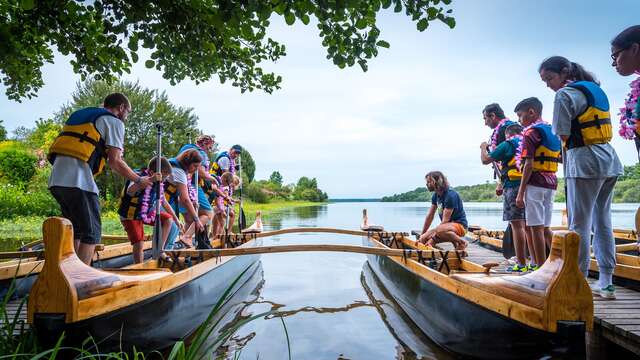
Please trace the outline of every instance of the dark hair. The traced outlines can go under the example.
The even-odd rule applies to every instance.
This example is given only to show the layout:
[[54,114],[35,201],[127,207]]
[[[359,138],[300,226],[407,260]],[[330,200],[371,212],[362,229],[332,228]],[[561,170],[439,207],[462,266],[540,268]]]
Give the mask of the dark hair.
[[184,151],[177,156],[177,160],[179,161],[183,168],[188,168],[191,164],[196,163],[201,163],[203,159],[202,158],[198,150],[194,149],[190,149]]
[[635,43],[640,43],[640,25],[636,25],[627,28],[620,33],[611,41],[611,45],[615,46],[621,49],[626,49],[630,47]]
[[130,103],[128,99],[124,94],[120,93],[112,93],[105,98],[103,102],[103,106],[106,108],[115,108],[123,104],[130,106]]
[[425,175],[425,178],[432,178],[436,183],[436,190],[445,190],[449,188],[449,184],[447,179],[443,173],[439,171],[431,171]]
[[529,109],[533,109],[537,114],[541,114],[542,113],[543,105],[539,99],[535,97],[531,97],[523,100],[519,102],[516,106],[514,110],[514,112],[524,111],[528,111]]
[[483,109],[483,113],[488,113],[486,114],[494,113],[498,118],[502,119],[506,118],[504,112],[500,106],[500,105],[496,103],[493,103],[488,105]]
[[566,58],[561,56],[553,56],[544,60],[539,67],[538,72],[542,72],[544,70],[553,72],[559,74],[566,74],[567,79],[577,81],[588,81],[600,84],[598,80],[596,79],[594,74],[584,69],[580,64],[570,61]]
[[[167,159],[163,157],[162,156],[160,161],[161,173],[170,173],[171,171],[171,165]],[[148,165],[148,169],[149,169],[155,172],[157,168],[158,158],[159,157],[154,157],[149,161]]]
[[523,128],[520,124],[515,123],[510,125],[505,129],[505,134],[510,135],[514,135],[518,134],[522,132]]

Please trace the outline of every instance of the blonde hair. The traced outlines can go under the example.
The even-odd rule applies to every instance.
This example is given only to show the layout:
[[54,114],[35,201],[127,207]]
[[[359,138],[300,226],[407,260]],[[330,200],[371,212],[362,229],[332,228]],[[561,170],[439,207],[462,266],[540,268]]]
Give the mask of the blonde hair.
[[236,175],[233,175],[233,185],[234,189],[238,189],[240,186],[241,182],[241,178]]
[[221,175],[221,179],[222,185],[226,185],[224,186],[231,185],[234,181],[234,175],[229,172],[225,172]]

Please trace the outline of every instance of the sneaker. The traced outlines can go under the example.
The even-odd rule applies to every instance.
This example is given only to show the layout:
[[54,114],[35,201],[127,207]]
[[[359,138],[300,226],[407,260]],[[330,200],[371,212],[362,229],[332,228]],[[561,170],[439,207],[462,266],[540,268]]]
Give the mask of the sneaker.
[[528,267],[525,265],[520,265],[516,263],[513,267],[509,267],[505,270],[508,272],[521,273],[527,272],[528,271]]
[[604,288],[600,288],[598,293],[602,298],[609,299],[614,299],[616,298],[615,291],[615,285],[611,284]]
[[535,264],[529,264],[527,267],[528,271],[532,272],[538,270],[539,268],[539,266]]

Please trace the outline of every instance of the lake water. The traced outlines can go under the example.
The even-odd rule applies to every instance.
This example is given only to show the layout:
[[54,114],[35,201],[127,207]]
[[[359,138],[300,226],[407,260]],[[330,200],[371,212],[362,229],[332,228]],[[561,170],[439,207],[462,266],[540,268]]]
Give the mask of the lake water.
[[[288,359],[328,359],[454,359],[422,334],[389,298],[368,271],[365,256],[359,254],[325,253],[295,253],[262,255],[262,270],[251,283],[250,296],[234,311],[237,321],[273,309],[277,314],[259,318],[242,326],[220,350],[218,355],[232,359]],[[359,228],[363,208],[368,208],[370,221],[390,231],[408,231],[421,228],[426,212],[425,203],[393,203],[367,202],[363,203],[333,203],[326,205],[290,209],[263,219],[267,230],[294,227],[328,227],[352,229]],[[326,234],[291,234],[266,238],[263,245],[310,244],[361,244],[361,237]],[[501,203],[466,203],[465,207],[469,222],[491,229],[503,229]],[[632,228],[637,204],[615,204],[613,219],[614,227]],[[560,225],[561,215],[558,205],[552,223]]]

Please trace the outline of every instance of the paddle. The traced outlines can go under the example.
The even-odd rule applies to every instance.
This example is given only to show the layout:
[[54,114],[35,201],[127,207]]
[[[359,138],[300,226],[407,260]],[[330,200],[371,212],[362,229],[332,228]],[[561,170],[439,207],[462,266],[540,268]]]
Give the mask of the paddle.
[[509,259],[515,255],[515,250],[513,241],[512,236],[512,228],[510,222],[503,234],[502,241],[502,250],[504,258]]
[[[156,181],[156,204],[155,202],[156,209],[155,220],[153,233],[152,252],[152,258],[155,260],[159,259],[160,254],[162,250],[161,248],[162,230],[160,212],[161,214],[162,198],[163,195],[160,191],[160,181]],[[161,163],[162,149],[161,145],[162,127],[160,123],[156,123],[157,135],[157,146],[156,151],[157,161],[155,170],[157,174],[161,174]]]
[[[240,184],[239,196],[240,196],[239,214],[238,221],[238,227],[240,232],[246,228],[246,219],[245,214],[243,208],[243,200],[242,195],[243,185],[243,181],[241,181]],[[239,156],[238,159],[239,171],[241,177],[242,175],[242,171],[241,156]]]

